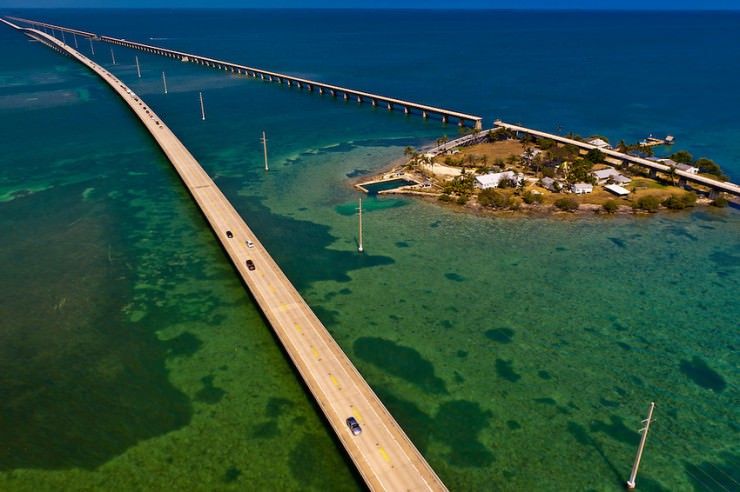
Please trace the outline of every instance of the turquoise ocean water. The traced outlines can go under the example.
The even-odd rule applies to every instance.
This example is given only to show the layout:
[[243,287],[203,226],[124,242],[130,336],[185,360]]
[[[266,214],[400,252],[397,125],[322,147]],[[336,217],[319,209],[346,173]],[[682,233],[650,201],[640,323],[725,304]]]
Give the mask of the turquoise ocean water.
[[[353,177],[378,170],[402,157],[405,146],[422,146],[458,128],[247,79],[117,47],[113,66],[109,45],[96,42],[94,59],[123,79],[163,117],[229,197],[451,490],[618,490],[628,476],[649,402],[656,401],[655,418],[638,479],[640,490],[739,490],[738,367],[740,217],[735,209],[705,209],[646,217],[482,217],[408,198],[373,196],[365,200],[365,255],[358,256]],[[113,93],[79,65],[6,28],[0,30],[0,313],[0,490],[358,490],[361,481],[165,157]],[[718,161],[736,183],[740,178],[739,13],[705,13],[320,11],[20,11],[6,12],[472,113],[540,128],[637,140],[649,133],[677,135],[678,147]],[[264,173],[259,136],[267,131],[272,170]],[[199,92],[203,91],[207,120],[200,120]],[[166,71],[169,94],[162,93],[161,72]],[[137,78],[134,56],[139,56],[143,78]]]

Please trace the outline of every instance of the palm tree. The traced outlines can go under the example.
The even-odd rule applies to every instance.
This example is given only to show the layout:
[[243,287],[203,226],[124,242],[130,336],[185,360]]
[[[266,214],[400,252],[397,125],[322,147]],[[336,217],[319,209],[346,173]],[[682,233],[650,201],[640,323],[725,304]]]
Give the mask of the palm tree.
[[676,166],[672,165],[670,165],[668,171],[669,176],[671,180],[671,184],[674,186],[675,186]]

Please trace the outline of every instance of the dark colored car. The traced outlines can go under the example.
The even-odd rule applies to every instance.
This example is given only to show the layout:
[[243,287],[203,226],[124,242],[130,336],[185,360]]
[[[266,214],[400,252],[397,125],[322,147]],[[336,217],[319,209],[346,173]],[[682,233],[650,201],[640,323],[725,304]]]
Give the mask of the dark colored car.
[[354,417],[351,417],[347,418],[346,423],[353,435],[358,435],[362,433],[362,429],[357,421]]
[[233,233],[229,230],[227,230],[226,233],[227,238],[233,238]]
[[246,260],[246,265],[248,269],[248,270],[252,271],[256,269],[256,268],[253,261],[251,260]]

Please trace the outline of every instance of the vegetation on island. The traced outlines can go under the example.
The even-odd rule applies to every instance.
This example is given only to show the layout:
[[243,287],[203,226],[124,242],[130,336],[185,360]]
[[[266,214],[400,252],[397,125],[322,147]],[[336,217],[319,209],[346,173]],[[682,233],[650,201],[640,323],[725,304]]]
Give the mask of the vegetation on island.
[[[698,169],[699,173],[715,179],[728,179],[718,165],[709,158],[696,159],[687,150],[678,150],[660,163],[669,163],[667,171],[650,174],[649,169],[633,164],[626,164],[596,148],[586,151],[573,144],[564,144],[551,139],[524,134],[517,136],[514,132],[504,128],[498,128],[478,137],[478,132],[471,129],[475,142],[471,146],[450,148],[435,154],[422,154],[407,146],[405,153],[408,160],[404,168],[419,179],[420,185],[413,187],[413,192],[437,196],[440,201],[494,210],[547,209],[569,212],[584,209],[607,214],[629,211],[654,213],[660,209],[680,210],[695,206],[703,191],[699,185],[688,191],[679,188],[677,170],[679,165],[687,165]],[[630,144],[620,141],[616,146],[616,150],[646,158],[654,156],[654,145]],[[479,177],[491,173],[500,175],[495,187],[481,188]],[[570,139],[589,142],[599,139],[608,144],[608,138],[599,135],[583,138],[574,134],[568,134]],[[624,188],[626,196],[616,196],[604,186],[616,184]],[[710,202],[716,207],[727,206],[728,200],[720,195]],[[447,145],[450,141],[445,134],[436,141],[438,147]]]

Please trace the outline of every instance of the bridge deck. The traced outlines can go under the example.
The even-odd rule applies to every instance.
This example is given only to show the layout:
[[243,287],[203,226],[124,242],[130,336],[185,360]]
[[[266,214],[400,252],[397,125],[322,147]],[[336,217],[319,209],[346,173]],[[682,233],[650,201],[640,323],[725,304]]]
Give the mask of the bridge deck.
[[[599,148],[588,143],[537,130],[531,129],[523,126],[511,124],[500,121],[495,121],[494,126],[554,140],[566,144],[570,144],[588,150]],[[703,176],[690,173],[676,169],[674,172],[676,176],[711,188],[737,196],[740,196],[740,186],[730,182],[725,182]],[[651,169],[665,173],[670,171],[670,167],[666,165],[646,159],[609,149],[600,148],[601,152],[608,156],[613,157],[622,161],[627,161]]]
[[[340,348],[245,222],[188,150],[153,111],[132,91],[105,69],[55,38],[37,30],[21,29],[29,35],[66,52],[99,75],[125,101],[154,137],[177,171],[267,318],[343,445],[371,490],[446,490],[444,485]],[[362,425],[363,433],[354,437],[345,426],[345,419],[353,415]],[[251,272],[244,263],[250,258],[257,268]],[[244,242],[249,239],[255,246],[249,249]],[[227,238],[226,230],[232,231],[234,238]]]
[[97,34],[31,20],[13,17],[9,18],[35,26],[39,26],[56,30],[76,33],[105,42],[164,56],[174,58],[193,63],[203,64],[212,67],[262,78],[267,77],[267,80],[282,83],[294,84],[300,88],[305,87],[309,90],[318,89],[334,95],[343,94],[347,97],[357,98],[357,102],[370,101],[374,104],[383,103],[388,105],[388,109],[405,108],[407,114],[413,109],[421,112],[422,116],[426,118],[428,114],[436,114],[441,116],[446,123],[448,117],[458,118],[461,127],[465,121],[471,122],[476,129],[482,129],[482,117],[460,112],[380,95],[279,73],[171,49]]

